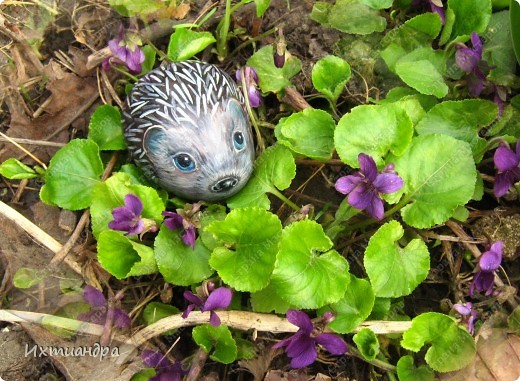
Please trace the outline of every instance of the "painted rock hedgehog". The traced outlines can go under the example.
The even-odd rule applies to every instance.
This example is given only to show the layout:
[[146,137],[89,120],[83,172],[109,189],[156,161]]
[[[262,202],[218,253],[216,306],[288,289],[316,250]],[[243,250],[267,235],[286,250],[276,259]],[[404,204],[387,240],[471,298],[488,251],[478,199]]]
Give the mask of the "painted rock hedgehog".
[[139,80],[127,98],[124,112],[125,136],[132,156],[136,164],[144,171],[145,175],[162,187],[180,197],[191,200],[219,201],[237,193],[247,182],[253,170],[254,149],[249,120],[245,111],[243,95],[234,81],[223,71],[211,64],[195,61],[187,61],[167,64],[153,70]]

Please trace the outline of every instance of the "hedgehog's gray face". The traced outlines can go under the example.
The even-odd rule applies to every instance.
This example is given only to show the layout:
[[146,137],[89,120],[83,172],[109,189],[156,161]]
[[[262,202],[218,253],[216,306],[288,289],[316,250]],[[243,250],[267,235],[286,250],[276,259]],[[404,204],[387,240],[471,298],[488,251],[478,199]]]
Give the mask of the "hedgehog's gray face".
[[218,201],[226,198],[238,192],[247,182],[252,172],[254,157],[254,148],[248,121],[244,112],[238,101],[231,99],[226,104],[217,106],[205,117],[197,121],[195,130],[192,126],[169,126],[165,128],[161,126],[155,126],[148,129],[144,138],[144,147],[147,155],[154,168],[154,176],[159,185],[181,197],[192,200]]

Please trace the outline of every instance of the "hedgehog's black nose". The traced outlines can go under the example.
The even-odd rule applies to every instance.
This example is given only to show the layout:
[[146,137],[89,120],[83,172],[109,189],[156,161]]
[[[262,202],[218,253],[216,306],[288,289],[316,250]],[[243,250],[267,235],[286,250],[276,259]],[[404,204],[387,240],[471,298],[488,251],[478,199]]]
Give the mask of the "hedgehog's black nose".
[[239,181],[239,179],[235,177],[227,177],[218,181],[212,186],[211,185],[211,190],[214,192],[224,192],[229,190],[237,185]]

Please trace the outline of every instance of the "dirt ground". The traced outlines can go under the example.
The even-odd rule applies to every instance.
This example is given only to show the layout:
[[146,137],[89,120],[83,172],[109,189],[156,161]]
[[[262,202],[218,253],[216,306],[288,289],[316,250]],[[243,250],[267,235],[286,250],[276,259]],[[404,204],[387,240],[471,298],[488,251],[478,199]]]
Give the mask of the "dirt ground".
[[[52,14],[33,4],[0,3],[0,131],[13,138],[30,139],[41,143],[24,146],[42,162],[47,163],[61,145],[76,137],[86,137],[91,113],[102,103],[100,96],[109,102],[115,101],[113,92],[118,90],[117,76],[100,72],[98,67],[88,69],[88,57],[106,47],[107,41],[114,36],[123,20],[105,2],[93,0],[46,0],[57,13]],[[352,49],[353,45],[362,43],[363,39],[355,41],[332,29],[325,28],[308,18],[315,2],[310,0],[273,0],[263,20],[256,19],[254,4],[243,7],[234,17],[235,26],[245,28],[253,36],[275,27],[283,28],[289,52],[302,60],[303,70],[293,81],[297,90],[313,105],[319,106],[321,101],[313,97],[311,70],[316,61],[328,54],[339,54],[352,64],[355,74],[347,86],[349,95],[339,108],[343,112],[356,105],[365,103],[367,96],[381,99],[394,78],[380,84],[381,62],[362,49]],[[12,286],[13,275],[22,267],[46,269],[54,254],[49,249],[42,246],[9,219],[0,216],[0,297],[2,308],[53,314],[67,303],[81,300],[80,289],[85,279],[108,281],[108,275],[96,264],[95,243],[87,223],[83,225],[69,255],[78,265],[75,270],[64,262],[54,268],[51,276],[37,286],[24,290]],[[129,380],[132,373],[143,365],[135,353],[127,355],[123,364],[111,359],[26,356],[27,350],[36,344],[48,346],[50,338],[44,329],[25,324],[0,323],[0,380],[11,381],[36,380]],[[246,380],[267,372],[267,380],[366,380],[375,378],[385,380],[386,376],[371,374],[367,364],[353,357],[333,367],[324,363],[313,366],[311,375],[298,371],[287,371],[287,359],[279,356],[274,361],[266,348],[256,361],[243,362],[236,366],[225,367],[212,363],[204,369],[202,380],[226,379]],[[59,208],[46,205],[39,201],[38,192],[42,185],[40,180],[12,181],[2,178],[0,185],[0,200],[18,211],[61,244],[67,244],[83,213],[62,212]],[[520,274],[519,263],[514,261],[520,254],[518,235],[520,228],[520,208],[498,209],[494,200],[488,199],[488,208],[474,213],[467,226],[476,237],[505,241],[505,261],[509,274]],[[327,206],[332,213],[342,200],[331,185],[343,167],[333,165],[323,168],[313,165],[301,165],[292,190],[305,183],[302,189],[285,193],[297,204],[313,203],[317,209]],[[404,311],[422,312],[442,309],[442,302],[451,289],[446,273],[450,269],[439,247],[432,259],[432,268],[443,269],[431,273],[427,281],[416,290],[403,307]],[[35,162],[14,145],[0,141],[0,163],[13,156],[31,165]],[[221,65],[230,72],[243,65],[252,52],[252,46],[238,51]],[[272,94],[266,100],[268,119],[273,122],[285,115],[285,106]],[[55,340],[55,345],[96,342],[88,337]],[[194,1],[186,20],[193,20],[207,1]],[[175,347],[174,352],[192,353],[197,347],[186,344]],[[160,290],[160,280],[153,278],[136,280]],[[163,36],[154,41],[159,50],[166,50],[168,38]],[[366,246],[366,241],[352,237],[352,250]],[[154,344],[161,349],[169,349],[169,342],[156,340]],[[258,345],[268,347],[269,338],[259,335]],[[273,43],[273,34],[259,42],[257,46]],[[356,265],[356,259],[351,265],[351,271],[361,273],[361,267]],[[38,40],[39,54],[27,43]],[[113,282],[114,289],[124,286],[129,281]],[[143,297],[136,292],[134,301]],[[70,292],[63,292],[65,282]],[[129,300],[127,310],[134,308]],[[518,277],[510,281],[518,284]],[[450,231],[445,228],[439,234]]]

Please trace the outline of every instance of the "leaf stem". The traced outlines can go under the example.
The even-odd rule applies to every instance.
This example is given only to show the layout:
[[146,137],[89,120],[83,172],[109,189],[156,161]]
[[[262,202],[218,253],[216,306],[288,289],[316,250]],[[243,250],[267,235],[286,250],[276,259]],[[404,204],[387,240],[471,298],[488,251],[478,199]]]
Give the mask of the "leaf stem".
[[296,211],[299,211],[301,208],[297,206],[297,205],[276,189],[271,189],[269,192],[276,196],[286,204]]
[[369,360],[362,356],[360,352],[356,348],[350,347],[349,350],[353,355],[377,367],[385,370],[388,372],[396,372],[396,367],[393,365],[385,361],[377,359]]

